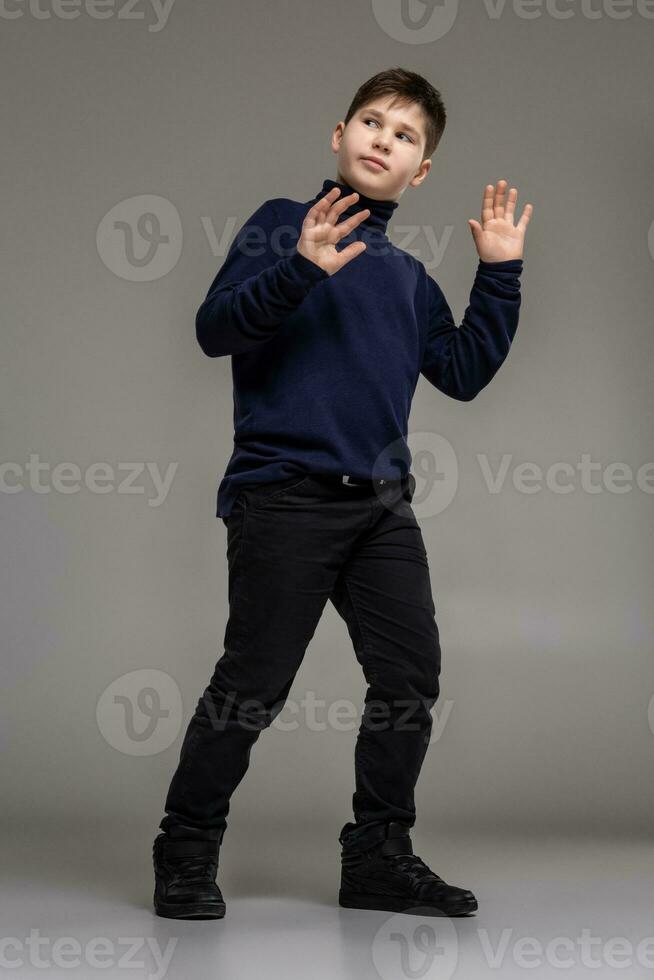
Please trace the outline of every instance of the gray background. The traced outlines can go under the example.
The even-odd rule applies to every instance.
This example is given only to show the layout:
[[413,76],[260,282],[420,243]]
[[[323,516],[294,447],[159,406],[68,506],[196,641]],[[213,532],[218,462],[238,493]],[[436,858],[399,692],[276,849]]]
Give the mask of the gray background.
[[[412,247],[440,283],[460,323],[478,258],[466,218],[478,217],[484,184],[504,177],[519,188],[518,212],[528,200],[536,208],[527,234],[521,322],[510,356],[491,385],[470,404],[450,400],[421,378],[411,412],[411,433],[445,436],[454,447],[460,471],[456,495],[443,512],[422,517],[443,650],[442,692],[436,716],[452,703],[442,733],[429,749],[416,795],[418,834],[477,833],[646,835],[652,828],[654,734],[647,714],[654,691],[652,585],[652,495],[635,485],[637,467],[652,461],[652,161],[652,40],[654,24],[634,10],[628,18],[575,16],[525,18],[510,3],[496,19],[483,4],[461,4],[453,27],[431,43],[406,43],[383,28],[368,2],[177,2],[162,30],[151,31],[156,15],[142,3],[140,20],[24,16],[2,21],[3,129],[2,461],[24,467],[33,453],[49,464],[178,464],[169,494],[160,506],[147,505],[154,492],[146,473],[135,480],[144,493],[78,491],[1,493],[4,824],[27,834],[101,826],[137,842],[145,862],[188,719],[221,651],[227,606],[226,530],[215,516],[215,494],[233,445],[230,359],[207,359],[195,341],[194,316],[237,228],[267,197],[311,198],[336,171],[329,140],[359,84],[380,69],[398,64],[423,74],[443,92],[449,122],[424,186],[405,192],[388,233],[401,245],[404,225],[419,229]],[[334,857],[337,831],[350,814],[356,729],[313,731],[300,714],[295,731],[266,731],[254,747],[251,768],[231,802],[231,834],[263,833],[267,822],[313,834]],[[132,281],[109,267],[95,236],[103,217],[121,201],[153,193],[173,203],[181,218],[181,253],[171,269],[151,281]],[[171,744],[115,748],[95,711],[110,683],[143,668],[166,672],[180,691],[182,709]],[[503,453],[545,469],[557,462],[627,463],[635,473],[628,492],[585,491],[577,475],[571,493],[519,492],[508,477],[501,493],[489,493],[476,454],[498,467]],[[364,682],[341,619],[329,605],[289,696],[363,701]],[[433,266],[429,235],[451,235],[439,265]],[[205,231],[210,224],[226,241],[215,255]]]

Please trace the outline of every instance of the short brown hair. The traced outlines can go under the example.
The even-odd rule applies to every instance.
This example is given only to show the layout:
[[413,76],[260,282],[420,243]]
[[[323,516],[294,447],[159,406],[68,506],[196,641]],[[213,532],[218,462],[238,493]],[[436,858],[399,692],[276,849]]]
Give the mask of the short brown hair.
[[344,120],[346,126],[356,111],[379,97],[395,93],[399,98],[400,104],[416,103],[421,106],[426,118],[426,138],[424,158],[430,157],[434,152],[440,140],[446,124],[446,112],[440,92],[431,85],[428,81],[418,74],[399,67],[395,67],[380,72],[362,84],[356,93]]

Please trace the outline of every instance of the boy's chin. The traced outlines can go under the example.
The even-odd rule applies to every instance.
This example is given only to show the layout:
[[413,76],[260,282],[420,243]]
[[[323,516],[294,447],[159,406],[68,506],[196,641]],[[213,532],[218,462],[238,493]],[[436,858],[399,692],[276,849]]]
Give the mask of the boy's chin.
[[388,176],[386,171],[380,171],[378,175],[369,170],[363,161],[354,161],[353,165],[348,169],[347,175],[344,179],[346,183],[360,193],[372,196],[377,196],[383,187],[384,179]]

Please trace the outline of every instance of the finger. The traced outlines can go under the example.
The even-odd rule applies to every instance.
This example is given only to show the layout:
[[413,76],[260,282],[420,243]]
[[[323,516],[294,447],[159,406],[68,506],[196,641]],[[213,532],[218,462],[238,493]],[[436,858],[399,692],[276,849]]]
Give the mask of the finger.
[[493,206],[493,200],[494,186],[491,184],[487,184],[484,191],[481,214],[481,220],[482,226],[494,217]]
[[521,217],[518,223],[517,228],[523,231],[526,230],[528,224],[533,213],[533,207],[530,203],[526,204]]
[[497,185],[494,203],[494,216],[501,219],[504,215],[505,193],[507,182],[506,180],[500,180]]
[[332,203],[337,199],[341,192],[339,187],[334,187],[310,208],[305,216],[305,221],[308,221],[308,226],[312,227],[317,223],[323,221],[324,217]]
[[365,242],[358,241],[349,245],[338,253],[338,262],[337,271],[350,261],[363,252],[367,247]]
[[504,213],[505,218],[513,222],[513,218],[518,194],[516,187],[512,187],[509,192]]
[[358,200],[359,196],[358,192],[355,192],[333,203],[329,209],[326,219],[335,225],[339,216],[350,207]]
[[474,242],[477,243],[479,239],[479,236],[483,234],[483,230],[479,223],[473,219],[468,219],[468,225],[470,229]]
[[354,215],[339,223],[334,228],[334,232],[337,233],[336,242],[348,234],[364,220],[371,215],[370,209],[365,208]]

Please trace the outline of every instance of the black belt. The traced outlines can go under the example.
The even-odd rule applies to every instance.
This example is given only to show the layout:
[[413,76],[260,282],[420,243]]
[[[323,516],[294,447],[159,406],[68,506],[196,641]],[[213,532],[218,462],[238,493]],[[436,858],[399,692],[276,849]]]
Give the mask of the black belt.
[[392,482],[385,478],[375,479],[370,479],[354,477],[348,474],[327,474],[319,473],[313,475],[318,479],[332,484],[336,484],[353,487],[365,487],[372,489],[376,486],[383,485]]

